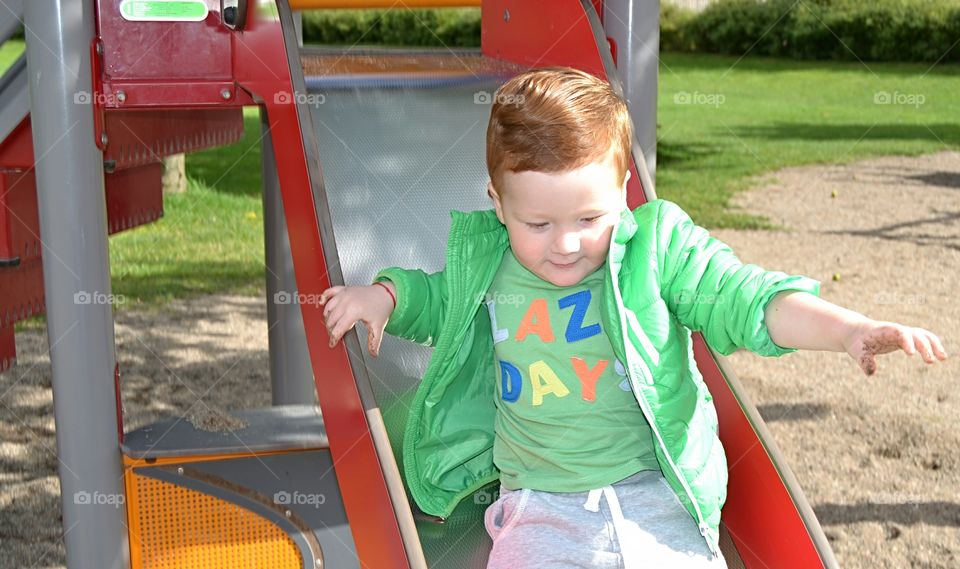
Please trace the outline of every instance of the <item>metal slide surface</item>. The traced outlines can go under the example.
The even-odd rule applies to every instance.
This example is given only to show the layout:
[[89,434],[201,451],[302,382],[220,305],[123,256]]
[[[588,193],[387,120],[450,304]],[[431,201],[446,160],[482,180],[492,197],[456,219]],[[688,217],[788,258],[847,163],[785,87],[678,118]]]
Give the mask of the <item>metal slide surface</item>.
[[[523,69],[482,57],[478,51],[448,52],[413,51],[369,52],[344,56],[328,51],[304,50],[301,55],[309,95],[303,101],[311,111],[321,155],[324,183],[345,284],[368,284],[379,269],[390,266],[416,267],[432,273],[443,268],[451,210],[468,211],[493,207],[486,194],[485,137],[493,93],[504,80]],[[433,349],[385,335],[379,357],[373,358],[366,351],[350,354],[352,365],[363,365],[384,418],[398,466],[402,469],[400,447],[408,407]],[[417,529],[430,568],[483,568],[491,545],[483,525],[483,511],[492,498],[495,485],[463,502],[443,524],[416,515]],[[357,328],[362,346],[366,346],[366,331],[360,323]]]

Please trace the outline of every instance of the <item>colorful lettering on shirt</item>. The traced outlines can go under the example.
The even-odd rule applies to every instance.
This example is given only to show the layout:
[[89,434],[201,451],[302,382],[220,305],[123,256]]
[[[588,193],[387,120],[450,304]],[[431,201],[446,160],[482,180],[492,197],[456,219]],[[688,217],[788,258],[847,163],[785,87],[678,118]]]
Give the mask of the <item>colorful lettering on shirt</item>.
[[529,373],[531,381],[532,393],[532,405],[537,406],[542,405],[544,395],[553,394],[558,397],[564,397],[569,394],[569,390],[545,361],[541,360],[531,364],[529,367]]
[[532,301],[526,313],[518,326],[516,337],[516,342],[521,342],[530,334],[534,334],[540,337],[544,343],[554,342],[554,336],[550,322],[546,300],[542,298],[537,298]]
[[[590,289],[585,289],[558,299],[559,309],[572,308],[564,336],[568,344],[587,339],[602,333],[601,325],[597,323],[587,326],[583,325],[593,296]],[[547,362],[540,360],[529,365],[529,377],[532,405],[541,406],[546,395],[553,395],[558,398],[567,396],[571,391],[561,378]],[[531,335],[536,335],[545,343],[551,343],[555,341],[546,299],[537,297],[530,302],[516,330],[515,341],[519,342]],[[570,357],[571,369],[562,371],[561,375],[570,383],[574,375],[579,381],[581,400],[592,403],[596,401],[596,391],[597,383],[610,362],[605,359],[599,360],[592,368],[582,357]],[[518,366],[508,361],[499,360],[502,401],[513,403],[519,401],[526,379]],[[495,298],[485,302],[489,313],[494,345],[510,339],[510,329],[498,327]],[[615,374],[624,380],[618,385],[621,390],[629,392],[631,388],[623,365],[615,359]]]
[[512,403],[518,401],[522,388],[522,379],[520,370],[512,364],[506,361],[500,360],[501,376],[501,384],[502,400]]
[[[529,372],[531,380],[533,405],[542,405],[544,395],[552,393],[561,398],[570,392],[563,381],[545,361],[539,361],[531,364]],[[571,366],[580,383],[581,400],[593,403],[596,399],[596,383],[609,364],[609,360],[599,360],[592,369],[585,360],[575,357],[570,357]],[[522,391],[523,381],[522,371],[509,361],[499,360],[501,375],[501,399],[512,404],[518,401]],[[615,369],[622,378],[625,374],[619,360],[615,360]],[[625,380],[618,386],[625,391],[630,391],[629,383]]]
[[509,332],[506,328],[498,329],[495,310],[495,300],[490,300],[486,302],[492,326],[493,339],[494,345],[509,339]]
[[584,401],[593,402],[596,398],[596,383],[602,373],[606,368],[609,362],[608,360],[599,360],[592,370],[588,366],[585,360],[575,357],[571,357],[571,362],[574,370],[581,384],[581,397]]
[[559,299],[558,304],[561,309],[572,306],[574,307],[565,332],[565,336],[568,343],[571,343],[592,337],[601,333],[601,328],[599,322],[583,328],[583,321],[591,301],[591,292],[588,288]]

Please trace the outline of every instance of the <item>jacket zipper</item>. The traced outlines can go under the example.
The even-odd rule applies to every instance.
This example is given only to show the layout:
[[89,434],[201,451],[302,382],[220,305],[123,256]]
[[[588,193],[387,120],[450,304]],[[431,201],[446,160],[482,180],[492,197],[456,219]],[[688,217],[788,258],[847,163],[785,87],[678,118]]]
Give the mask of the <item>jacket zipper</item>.
[[[646,400],[642,395],[633,374],[629,373],[632,366],[630,361],[630,354],[626,346],[626,336],[627,324],[623,306],[622,297],[617,280],[617,276],[613,271],[612,264],[608,263],[614,292],[617,303],[617,311],[621,326],[621,338],[623,345],[624,353],[628,360],[627,369],[633,392],[663,452],[675,475],[683,486],[695,509],[697,516],[698,528],[702,537],[706,540],[708,547],[715,557],[719,557],[719,551],[715,548],[707,535],[709,527],[704,519],[698,503],[686,480],[673,460],[657,427],[653,417],[652,410],[648,408]],[[645,361],[640,357],[641,370],[644,374],[645,381],[649,384],[653,385],[653,377]]]
[[[459,272],[454,273],[456,263],[447,263],[446,270],[450,271],[450,277],[449,281],[451,286],[450,297],[455,299],[460,297],[460,283],[458,279],[462,276]],[[451,242],[447,245],[452,249],[459,249],[461,239],[463,222],[456,219],[454,219],[451,225]],[[450,349],[449,345],[452,341],[452,337],[449,333],[445,336],[441,332],[441,336],[446,341],[442,344],[436,345],[436,353],[444,353]],[[424,512],[423,520],[441,524],[445,523],[449,516],[437,515],[428,514]],[[451,311],[448,315],[447,322],[459,322],[460,316],[460,304],[454,304]],[[457,231],[452,231],[455,224]]]

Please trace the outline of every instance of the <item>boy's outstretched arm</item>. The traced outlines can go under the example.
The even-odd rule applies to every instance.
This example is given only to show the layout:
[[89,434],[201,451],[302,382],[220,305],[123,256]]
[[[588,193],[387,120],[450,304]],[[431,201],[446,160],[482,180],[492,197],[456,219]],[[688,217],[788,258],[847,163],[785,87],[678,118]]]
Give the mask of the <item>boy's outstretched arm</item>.
[[847,352],[860,366],[867,375],[873,375],[877,369],[875,356],[902,349],[909,355],[919,352],[927,364],[947,359],[947,354],[939,338],[929,331],[892,322],[876,321],[854,311],[838,306],[809,293],[797,291],[786,291],[776,295],[765,308],[764,319],[771,338],[777,345],[787,348]]

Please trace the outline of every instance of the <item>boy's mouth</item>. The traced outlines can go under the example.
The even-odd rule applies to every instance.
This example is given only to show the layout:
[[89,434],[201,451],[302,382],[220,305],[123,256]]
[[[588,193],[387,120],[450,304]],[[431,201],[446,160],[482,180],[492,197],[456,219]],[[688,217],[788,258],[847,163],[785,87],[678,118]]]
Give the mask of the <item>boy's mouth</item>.
[[565,264],[556,263],[551,261],[552,264],[561,269],[568,269],[573,267],[577,262],[577,261]]

